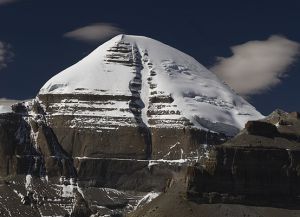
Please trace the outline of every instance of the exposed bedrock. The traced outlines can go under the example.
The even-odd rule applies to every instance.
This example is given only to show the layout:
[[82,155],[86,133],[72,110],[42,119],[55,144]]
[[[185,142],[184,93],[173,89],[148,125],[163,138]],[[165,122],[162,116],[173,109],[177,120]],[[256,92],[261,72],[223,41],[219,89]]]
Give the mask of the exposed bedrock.
[[248,122],[245,129],[239,135],[211,151],[208,158],[202,165],[198,164],[189,168],[188,174],[189,178],[188,196],[192,199],[200,202],[219,203],[217,202],[238,203],[242,203],[258,205],[287,206],[295,206],[299,207],[300,203],[299,199],[300,191],[300,153],[299,132],[300,120],[296,113],[287,113],[280,111],[276,111],[263,120],[255,122]]
[[101,159],[77,159],[74,161],[78,174],[78,179],[81,185],[86,186],[91,186],[106,187],[127,190],[133,190],[146,192],[153,191],[163,191],[171,179],[178,173],[186,170],[186,166],[177,163],[163,162],[153,162],[145,160],[141,160]]

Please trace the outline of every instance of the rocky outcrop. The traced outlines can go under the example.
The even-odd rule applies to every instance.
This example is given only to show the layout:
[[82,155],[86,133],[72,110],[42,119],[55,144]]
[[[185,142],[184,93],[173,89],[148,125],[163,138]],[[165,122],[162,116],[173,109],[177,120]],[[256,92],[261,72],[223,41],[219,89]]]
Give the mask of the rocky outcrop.
[[300,193],[299,187],[300,183],[300,143],[299,139],[300,125],[300,120],[296,113],[287,113],[280,111],[276,111],[263,120],[247,122],[245,129],[239,135],[211,151],[207,160],[202,164],[197,164],[189,169],[189,179],[188,196],[194,200],[207,203],[216,203],[220,202],[231,203],[243,203],[257,205],[285,206],[290,207],[294,206],[299,207],[300,204],[298,200]]

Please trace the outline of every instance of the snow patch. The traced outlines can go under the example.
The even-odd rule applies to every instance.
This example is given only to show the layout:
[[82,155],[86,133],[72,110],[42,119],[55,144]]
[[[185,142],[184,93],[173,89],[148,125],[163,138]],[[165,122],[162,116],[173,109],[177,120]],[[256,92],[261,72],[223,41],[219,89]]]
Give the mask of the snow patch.
[[62,189],[62,197],[74,197],[74,186],[72,185],[61,185]]
[[25,180],[25,187],[27,191],[32,191],[33,188],[32,183],[32,176],[30,175],[26,175]]
[[149,171],[153,165],[156,165],[160,163],[150,160],[149,159],[148,167]]
[[145,195],[142,199],[139,200],[135,208],[133,209],[137,209],[137,208],[146,204],[150,202],[160,195],[160,193],[158,192],[149,192],[149,193]]

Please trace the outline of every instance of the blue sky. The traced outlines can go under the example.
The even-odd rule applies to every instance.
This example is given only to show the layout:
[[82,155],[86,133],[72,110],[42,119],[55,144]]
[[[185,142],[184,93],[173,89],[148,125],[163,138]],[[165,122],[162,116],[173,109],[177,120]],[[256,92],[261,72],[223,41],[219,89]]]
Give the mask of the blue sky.
[[[217,64],[217,56],[225,58],[224,66],[218,69],[220,73],[230,74],[235,67],[233,60],[237,59],[249,50],[257,47],[256,41],[263,42],[258,44],[261,50],[265,51],[271,36],[279,37],[280,47],[275,39],[275,48],[270,50],[272,56],[273,50],[284,49],[283,56],[275,56],[272,63],[275,66],[262,71],[255,62],[249,64],[257,67],[252,69],[257,72],[250,76],[259,80],[263,79],[261,73],[272,73],[273,78],[265,77],[270,80],[258,91],[247,92],[248,99],[262,114],[267,114],[277,108],[289,111],[300,110],[300,102],[298,98],[300,78],[300,62],[295,50],[300,40],[299,22],[300,18],[300,4],[295,1],[266,2],[256,1],[229,4],[229,1],[220,1],[216,4],[203,1],[198,5],[178,5],[166,5],[160,4],[160,7],[153,7],[151,3],[122,6],[118,7],[116,3],[106,4],[101,1],[93,1],[33,0],[0,0],[0,98],[17,99],[26,99],[34,97],[45,82],[54,75],[82,58],[114,34],[122,33],[147,36],[156,39],[176,48],[192,56],[205,66],[211,68]],[[79,40],[82,36],[69,33],[75,30],[95,23],[112,27],[113,29],[102,28],[102,33],[111,32],[97,41]],[[252,70],[244,71],[242,66],[234,74],[235,78],[241,77],[239,73],[252,73]],[[250,83],[244,79],[235,80],[233,84],[243,86]],[[225,73],[223,68],[230,63],[234,64]],[[238,46],[237,51],[233,53],[232,46]],[[277,60],[283,60],[282,64],[276,65]],[[256,56],[263,53],[255,50]],[[1,48],[4,56],[1,61]]]

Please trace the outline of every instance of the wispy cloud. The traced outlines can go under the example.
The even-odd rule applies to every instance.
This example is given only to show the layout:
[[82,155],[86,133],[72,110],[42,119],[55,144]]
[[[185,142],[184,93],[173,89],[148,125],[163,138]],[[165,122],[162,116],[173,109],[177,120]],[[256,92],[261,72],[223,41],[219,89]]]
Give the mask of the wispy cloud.
[[121,33],[123,33],[123,30],[110,23],[97,23],[93,24],[76,29],[70,32],[64,33],[64,37],[81,41],[89,43],[98,43],[108,39]]
[[3,5],[11,3],[18,1],[16,0],[0,0],[0,6]]
[[1,41],[0,42],[0,70],[8,66],[6,65],[13,60],[12,59],[14,55],[12,51],[11,50],[11,46],[8,44]]
[[227,58],[219,57],[217,63],[210,70],[214,72],[237,92],[244,96],[261,93],[271,88],[280,83],[283,77],[287,76],[287,68],[296,60],[300,50],[300,45],[298,42],[292,41],[282,36],[274,35],[263,41],[251,41],[231,47],[233,55]]

